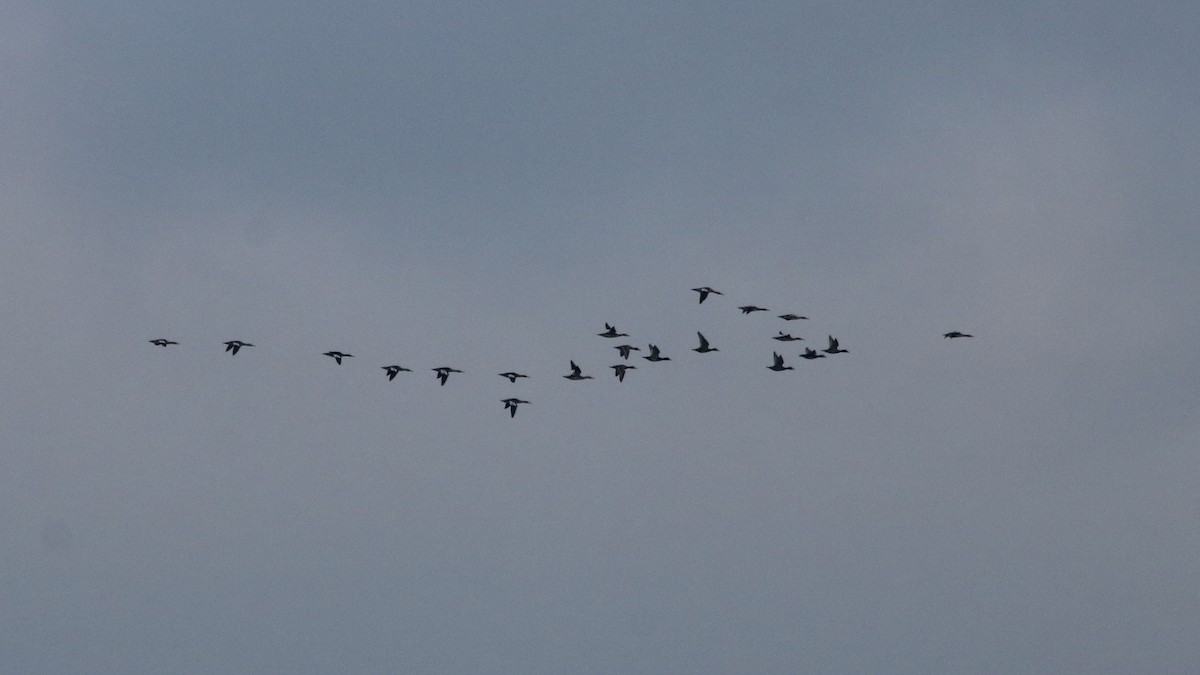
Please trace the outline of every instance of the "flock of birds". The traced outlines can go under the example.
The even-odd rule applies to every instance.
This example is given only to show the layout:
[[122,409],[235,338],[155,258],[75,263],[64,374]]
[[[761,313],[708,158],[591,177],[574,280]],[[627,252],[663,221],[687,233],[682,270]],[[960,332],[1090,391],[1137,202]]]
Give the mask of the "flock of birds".
[[[811,360],[850,352],[840,347],[839,340],[829,334],[827,347],[819,351],[807,347],[798,357]],[[453,367],[442,366],[431,369],[441,385],[445,385],[451,374],[464,372]],[[571,373],[561,376],[572,381],[595,379],[590,375],[584,375],[580,367],[571,359],[570,365]],[[648,355],[641,357],[650,362],[670,361],[670,357],[663,356],[659,347],[648,343]],[[530,404],[528,400],[512,397],[500,400],[514,418],[519,405]],[[776,372],[795,369],[785,364],[784,358],[779,352],[773,352],[773,363],[766,368]],[[238,340],[224,342],[226,352],[235,355],[244,347],[255,347],[252,343]],[[390,382],[401,372],[413,372],[408,368],[396,364],[381,366]],[[702,354],[719,351],[698,331],[699,346],[691,350]],[[725,295],[710,287],[704,286],[691,289],[699,294],[699,303],[703,303],[711,295]],[[596,335],[610,339],[628,337],[626,333],[618,332],[615,326],[605,323],[605,331]],[[618,381],[623,382],[627,371],[636,369],[635,365],[618,364],[611,366]],[[633,351],[641,351],[640,347],[627,344],[622,344],[615,347],[622,359],[628,360]],[[322,353],[341,365],[344,358],[354,358],[353,354],[332,350]],[[766,308],[753,305],[738,306],[743,315],[771,311]],[[512,371],[497,374],[513,383],[529,375]],[[773,339],[782,342],[800,341],[804,339],[781,331]],[[165,348],[180,342],[162,338],[148,340],[151,344]],[[975,336],[955,330],[943,334],[944,339],[970,338]],[[789,312],[777,316],[785,321],[804,320],[809,318]]]

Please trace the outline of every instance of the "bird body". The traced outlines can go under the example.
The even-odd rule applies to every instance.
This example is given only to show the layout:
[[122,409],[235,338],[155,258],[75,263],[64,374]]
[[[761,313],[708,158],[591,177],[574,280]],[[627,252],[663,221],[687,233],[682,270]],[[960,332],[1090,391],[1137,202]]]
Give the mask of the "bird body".
[[636,366],[622,364],[610,366],[614,369],[614,373],[620,382],[623,382],[623,379],[627,370],[632,369],[636,369]]
[[744,306],[739,307],[743,314],[750,314],[757,311],[770,311],[766,308],[763,308],[752,305],[748,305]]
[[334,359],[338,365],[341,365],[343,358],[353,357],[353,354],[344,353],[337,351],[329,351],[322,354],[330,357]]
[[165,339],[154,339],[149,341],[151,344],[165,348],[169,345],[177,345],[180,343]]
[[502,399],[505,409],[510,410],[510,417],[515,417],[517,410],[518,404],[528,404],[531,402],[515,398]]
[[440,384],[444,386],[451,372],[452,373],[462,373],[463,371],[449,367],[439,367],[431,369],[436,373],[435,377],[440,380]]
[[793,370],[795,367],[788,366],[784,366],[784,359],[779,353],[773,353],[773,365],[766,367],[776,372],[780,372],[786,370]]
[[975,336],[967,334],[957,331],[951,331],[943,335],[944,338],[970,338]]
[[628,336],[628,334],[622,333],[617,332],[615,327],[605,322],[606,331],[597,335],[607,338],[614,338],[619,337]]
[[411,370],[397,365],[382,366],[381,368],[386,371],[386,375],[389,381],[393,380],[400,371],[411,372]]
[[804,352],[798,356],[806,359],[811,360],[819,358],[826,358],[826,355],[818,353],[811,348],[806,348]]
[[711,347],[707,339],[703,335],[702,333],[697,332],[700,342],[699,347],[692,349],[699,353],[706,353],[715,351],[719,351],[716,347]]
[[841,349],[839,346],[839,341],[831,336],[828,336],[829,347],[821,351],[823,351],[829,354],[848,353],[848,350]]
[[705,287],[693,288],[692,290],[700,294],[699,303],[703,303],[709,294],[723,295],[724,294],[710,287],[704,286]]
[[500,376],[508,378],[510,382],[515,383],[518,378],[528,378],[528,376],[526,375],[510,371],[510,372],[499,373]]
[[591,376],[585,376],[581,374],[581,369],[573,360],[570,361],[571,373],[562,377],[570,380],[574,380],[595,379]]
[[792,313],[786,313],[788,314],[783,314],[778,317],[786,321],[801,320],[807,320],[809,317],[797,315]]
[[804,339],[800,337],[794,337],[789,334],[785,334],[784,332],[780,331],[778,336],[773,337],[772,339],[785,342],[792,341],[797,341]]
[[238,340],[234,340],[223,343],[227,346],[225,351],[231,352],[231,355],[236,355],[241,347],[252,347],[256,345]]
[[661,356],[659,348],[655,345],[652,344],[648,345],[651,354],[642,358],[654,362],[669,360],[671,358]]
[[616,347],[620,354],[622,358],[627,360],[630,356],[631,351],[640,351],[639,347],[628,345],[621,345]]

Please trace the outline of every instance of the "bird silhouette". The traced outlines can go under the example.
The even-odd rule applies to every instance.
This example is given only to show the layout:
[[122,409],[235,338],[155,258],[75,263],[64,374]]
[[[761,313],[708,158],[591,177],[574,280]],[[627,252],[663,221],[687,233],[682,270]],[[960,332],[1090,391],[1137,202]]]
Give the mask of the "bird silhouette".
[[154,339],[149,341],[151,344],[162,347],[166,347],[169,345],[177,345],[180,343],[165,339]]
[[622,358],[627,360],[630,356],[631,351],[640,351],[639,347],[628,345],[620,345],[615,347],[619,352]]
[[563,377],[570,380],[574,380],[595,379],[591,376],[585,376],[581,374],[581,369],[573,360],[569,362],[572,372],[568,375],[564,375]]
[[792,341],[797,341],[804,339],[800,337],[794,337],[789,334],[786,334],[780,330],[779,335],[773,337],[772,339],[785,342]]
[[748,305],[744,306],[739,307],[743,314],[750,314],[757,311],[770,311],[766,308],[763,308],[752,305]]
[[944,338],[970,338],[975,336],[967,334],[957,331],[951,331],[943,335]]
[[510,410],[510,417],[515,417],[517,410],[518,404],[530,404],[530,402],[516,398],[509,398],[501,400],[503,401],[505,409]]
[[793,370],[795,367],[788,366],[784,366],[784,359],[779,353],[773,353],[773,365],[766,367],[776,372],[780,372],[786,370]]
[[798,356],[806,359],[811,360],[819,358],[826,358],[826,355],[818,353],[811,348],[806,348],[804,352]]
[[231,352],[231,355],[236,355],[241,347],[253,347],[253,344],[237,340],[234,340],[223,343],[227,346],[225,351]]
[[597,335],[607,338],[614,338],[619,337],[628,336],[628,334],[622,333],[617,332],[615,327],[605,322],[606,329],[608,329],[604,332]]
[[839,346],[839,341],[831,336],[828,337],[829,347],[821,351],[823,351],[829,354],[848,353],[848,350],[840,349]]
[[791,313],[783,314],[777,317],[787,321],[800,320],[806,320],[809,318],[806,316],[802,316]]
[[697,332],[700,342],[699,347],[692,349],[699,353],[706,353],[715,351],[719,351],[716,347],[711,347],[707,339],[703,335],[702,333]]
[[629,365],[623,364],[609,366],[614,369],[614,373],[620,382],[623,382],[624,377],[627,370],[632,369],[636,369],[636,366]]
[[723,295],[724,294],[710,287],[704,286],[705,287],[693,288],[692,290],[700,294],[699,303],[703,303],[709,294]]
[[508,378],[510,382],[515,383],[518,378],[528,378],[528,376],[526,375],[510,371],[510,372],[499,373],[500,376]]
[[440,384],[444,386],[451,372],[452,373],[462,373],[463,371],[448,367],[439,367],[431,369],[436,373],[435,377],[440,380]]
[[380,367],[386,371],[386,375],[389,381],[393,380],[399,372],[412,372],[411,369],[405,368],[398,365],[389,365],[389,366]]
[[655,345],[651,344],[648,346],[650,350],[650,355],[641,357],[652,362],[670,360],[670,358],[661,356],[659,348]]
[[330,357],[334,359],[338,365],[342,365],[342,358],[351,358],[354,356],[352,354],[344,353],[337,351],[329,351],[322,354]]

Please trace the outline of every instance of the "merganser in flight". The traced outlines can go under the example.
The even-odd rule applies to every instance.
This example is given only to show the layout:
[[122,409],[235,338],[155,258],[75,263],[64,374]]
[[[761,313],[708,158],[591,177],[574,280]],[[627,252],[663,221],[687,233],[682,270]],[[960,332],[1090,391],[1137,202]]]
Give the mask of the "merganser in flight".
[[797,315],[792,313],[786,313],[788,314],[783,314],[777,317],[787,321],[800,320],[807,320],[809,317]]
[[785,334],[784,332],[780,331],[778,336],[773,337],[772,339],[785,342],[804,340],[800,337],[794,337],[789,334]]
[[342,362],[342,358],[353,357],[353,354],[344,353],[337,351],[331,351],[322,354],[330,357],[334,359],[339,366]]
[[439,367],[431,369],[436,373],[435,377],[440,380],[442,386],[444,386],[451,372],[452,373],[462,373],[463,371],[448,367]]
[[502,399],[505,409],[510,409],[510,417],[515,417],[517,410],[518,404],[528,404],[531,402],[515,398]]
[[711,347],[707,339],[703,335],[702,333],[697,332],[700,343],[699,347],[692,349],[699,353],[706,353],[715,351],[719,351],[717,348]]
[[515,383],[518,378],[528,378],[528,376],[526,375],[510,371],[510,372],[499,373],[500,376],[508,378],[510,382]]
[[151,344],[162,347],[165,347],[169,345],[177,345],[180,343],[165,339],[154,339],[149,341]]
[[411,370],[397,365],[382,366],[381,368],[386,371],[386,375],[389,381],[393,380],[400,371],[408,372],[412,372]]
[[693,288],[692,290],[700,294],[699,303],[703,303],[709,294],[723,295],[724,294],[710,287],[704,286],[706,287]]
[[829,347],[821,351],[823,351],[829,354],[848,353],[848,350],[840,349],[839,346],[839,341],[831,336],[828,337]]
[[743,314],[749,314],[756,311],[770,311],[766,308],[763,308],[752,305],[748,305],[744,306],[739,307]]
[[627,370],[632,369],[636,369],[636,366],[621,364],[610,366],[615,370],[615,374],[619,381],[623,382],[623,379]]
[[806,359],[811,360],[819,358],[826,358],[826,355],[818,353],[811,348],[806,348],[804,353],[800,354],[799,356]]
[[567,379],[573,380],[594,379],[592,376],[585,376],[581,374],[581,368],[572,360],[570,363],[572,374],[562,376]]
[[777,353],[773,353],[773,365],[767,367],[767,368],[777,372],[794,369],[794,367],[783,365],[784,361],[783,357]]
[[970,338],[975,336],[967,334],[957,331],[951,331],[943,335],[944,338]]
[[237,340],[225,342],[227,352],[231,352],[231,355],[236,355],[241,347],[253,347],[255,345]]
[[640,351],[639,347],[628,345],[621,345],[616,347],[620,354],[622,358],[627,359],[629,358],[631,351]]
[[649,356],[641,357],[652,362],[664,361],[665,360],[670,360],[670,357],[661,357],[659,348],[655,345],[651,344],[649,348],[651,352]]
[[606,328],[606,332],[598,334],[599,336],[609,338],[614,338],[619,337],[628,336],[628,334],[622,333],[617,332],[614,326],[605,323]]

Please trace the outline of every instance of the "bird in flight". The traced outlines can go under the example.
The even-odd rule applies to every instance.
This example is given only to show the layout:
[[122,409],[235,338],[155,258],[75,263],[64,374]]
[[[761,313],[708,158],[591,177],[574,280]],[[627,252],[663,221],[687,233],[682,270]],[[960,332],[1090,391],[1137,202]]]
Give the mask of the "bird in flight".
[[804,352],[798,356],[806,359],[811,360],[819,358],[826,358],[826,355],[818,353],[811,348],[806,348]]
[[505,409],[510,410],[510,417],[515,417],[517,410],[518,404],[530,404],[530,402],[516,398],[509,398],[501,400],[503,401]]
[[943,335],[944,338],[970,338],[975,336],[967,334],[957,331],[951,331]]
[[649,345],[650,355],[643,358],[652,362],[664,361],[665,360],[670,360],[670,357],[661,357],[659,348],[655,345],[651,344]]
[[436,373],[435,377],[440,380],[441,385],[444,386],[451,372],[452,373],[462,373],[463,371],[448,367],[439,367],[431,369]]
[[322,354],[330,357],[334,359],[339,366],[342,362],[342,358],[354,357],[352,354],[344,353],[337,351],[329,351]]
[[616,371],[614,373],[620,382],[623,382],[624,377],[627,370],[632,369],[636,369],[636,366],[622,364],[610,366]]
[[528,378],[527,375],[514,372],[510,372],[499,373],[500,376],[508,378],[510,382],[515,383],[518,378]]
[[750,314],[757,311],[770,311],[766,308],[763,308],[752,305],[748,305],[744,306],[739,307],[743,314]]
[[223,343],[227,346],[225,351],[231,352],[231,355],[236,355],[241,347],[253,347],[253,344],[237,340],[234,340]]
[[627,359],[629,358],[631,351],[640,351],[639,347],[628,345],[622,345],[615,347],[619,352],[622,358]]
[[594,379],[592,376],[585,376],[581,374],[581,369],[573,360],[569,362],[572,372],[568,375],[562,376],[567,379],[573,380]]
[[381,368],[386,371],[386,375],[389,381],[393,380],[400,371],[411,372],[411,370],[397,365],[382,366]]
[[790,366],[784,366],[784,359],[779,353],[773,353],[773,365],[766,367],[776,372],[780,372],[786,370],[793,370],[794,368]]
[[699,347],[692,349],[699,353],[706,353],[715,351],[719,351],[716,347],[711,347],[707,339],[703,335],[702,333],[697,332],[700,342]]
[[609,324],[605,323],[606,329],[608,329],[604,332],[597,335],[607,338],[614,338],[619,337],[628,336],[628,334],[622,333],[618,333],[615,327]]
[[692,290],[700,294],[699,303],[703,303],[709,294],[723,295],[724,294],[710,287],[704,286],[705,287],[693,288]]
[[154,339],[149,341],[151,344],[162,347],[166,347],[169,345],[177,345],[180,343],[165,339]]
[[778,317],[786,321],[801,320],[807,320],[809,317],[797,315],[792,313],[786,313],[788,314],[783,314]]
[[828,336],[829,347],[821,351],[823,351],[829,354],[848,353],[848,350],[846,350],[839,348],[839,341],[831,336]]
[[784,332],[780,331],[778,336],[774,336],[773,339],[780,341],[786,342],[791,341],[797,341],[804,339],[800,337],[794,337],[789,334],[785,334]]

